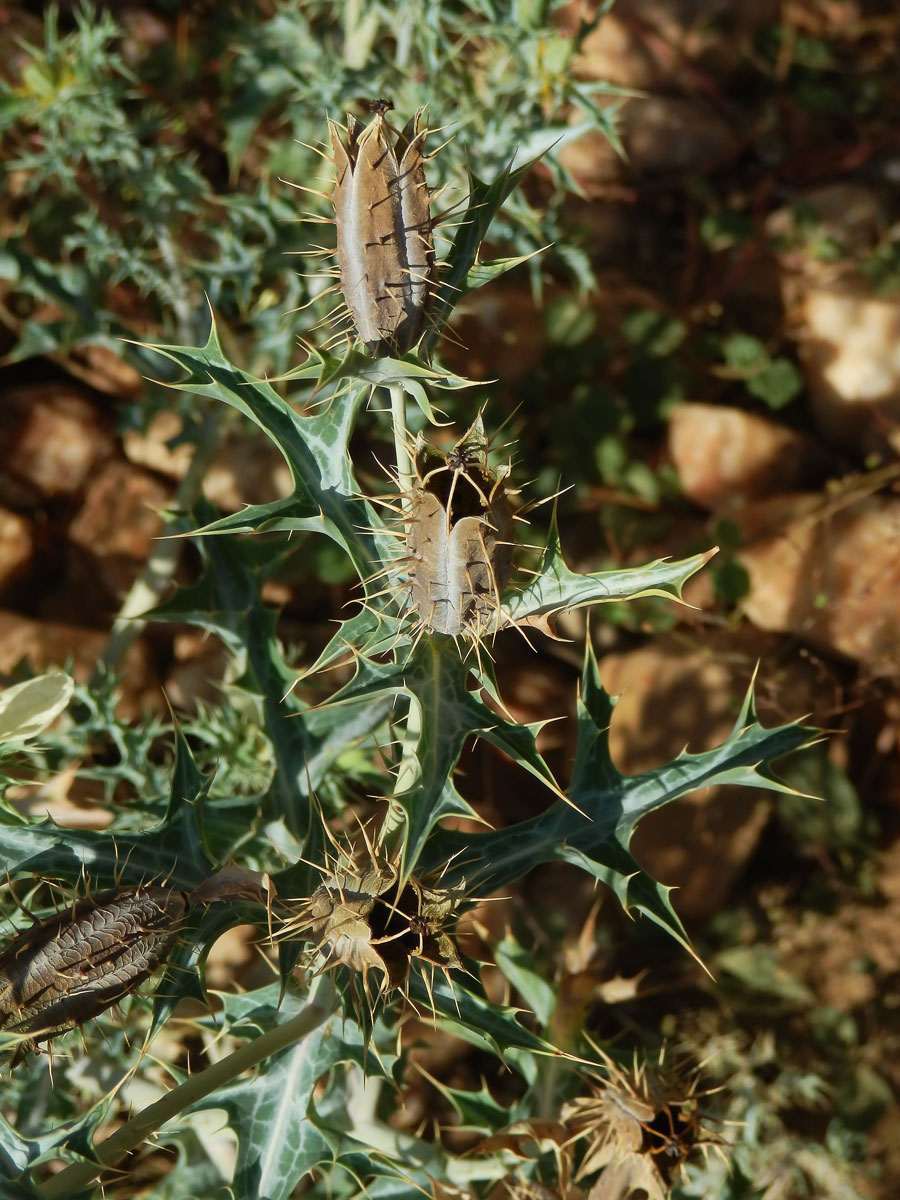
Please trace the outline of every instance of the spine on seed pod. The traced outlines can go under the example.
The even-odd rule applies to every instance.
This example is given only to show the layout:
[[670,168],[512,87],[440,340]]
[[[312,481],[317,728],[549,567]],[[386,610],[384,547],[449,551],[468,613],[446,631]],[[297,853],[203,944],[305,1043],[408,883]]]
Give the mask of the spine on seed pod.
[[337,236],[337,252],[340,286],[356,333],[370,354],[402,354],[416,345],[425,330],[437,279],[429,191],[424,172],[424,146],[428,130],[421,128],[422,108],[397,132],[387,121],[388,102],[378,101],[372,121],[366,127],[349,114],[346,130],[330,121],[335,177],[332,199]]

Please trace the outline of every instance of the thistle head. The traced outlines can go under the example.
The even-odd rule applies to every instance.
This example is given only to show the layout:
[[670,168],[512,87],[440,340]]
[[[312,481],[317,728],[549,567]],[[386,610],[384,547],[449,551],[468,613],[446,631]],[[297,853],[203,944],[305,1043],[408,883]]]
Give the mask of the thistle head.
[[[360,982],[370,1010],[378,998],[396,989],[408,998],[410,973],[416,963],[446,972],[462,966],[448,927],[453,924],[465,890],[442,886],[440,878],[412,874],[403,880],[399,863],[381,856],[367,839],[360,855],[341,846],[338,862],[331,864],[322,882],[295,917],[286,922],[281,936],[299,935],[311,941],[323,962],[324,969],[342,968],[349,973],[354,995]],[[374,998],[370,986],[370,978],[374,983]]]
[[619,1066],[601,1051],[597,1074],[588,1080],[586,1093],[564,1106],[561,1116],[576,1139],[587,1143],[575,1180],[581,1180],[600,1170],[609,1197],[625,1197],[642,1188],[649,1200],[666,1200],[670,1186],[694,1148],[719,1144],[719,1140],[703,1127],[700,1111],[697,1074],[668,1068],[662,1056],[655,1066],[635,1061],[631,1071]]

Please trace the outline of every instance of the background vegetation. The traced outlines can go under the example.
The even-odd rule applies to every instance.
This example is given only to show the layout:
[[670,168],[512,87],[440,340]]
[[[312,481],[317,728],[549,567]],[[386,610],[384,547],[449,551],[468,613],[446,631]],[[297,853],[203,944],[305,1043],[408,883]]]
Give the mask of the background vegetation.
[[[666,1176],[654,1141],[651,1178],[677,1196],[892,1198],[900,1186],[896,980],[900,977],[899,474],[898,16],[890,2],[807,0],[749,5],[628,0],[609,6],[469,3],[245,3],[159,4],[3,9],[0,431],[0,667],[8,684],[60,665],[78,681],[66,717],[38,741],[8,746],[2,844],[11,923],[22,924],[11,895],[44,912],[71,895],[84,865],[92,883],[158,870],[186,889],[229,860],[276,876],[282,897],[311,892],[299,856],[321,860],[317,809],[337,834],[381,813],[399,711],[385,680],[357,707],[315,707],[339,689],[366,698],[351,663],[296,682],[328,649],[358,590],[348,554],[320,532],[158,540],[214,523],[258,529],[293,492],[270,398],[252,423],[235,402],[251,377],[306,414],[314,379],[279,380],[305,357],[298,339],[324,344],[312,250],[329,232],[296,219],[314,204],[282,180],[322,188],[324,120],[388,95],[404,118],[422,104],[451,139],[428,169],[449,208],[470,186],[543,154],[492,221],[482,260],[535,255],[460,301],[441,352],[446,371],[488,384],[432,395],[463,433],[480,408],[528,501],[565,493],[532,513],[526,540],[544,546],[555,510],[568,566],[585,573],[721,551],[684,589],[693,609],[653,595],[561,616],[562,642],[504,632],[493,647],[495,686],[519,728],[515,744],[480,712],[482,738],[460,737],[451,789],[471,811],[431,828],[437,810],[417,807],[423,866],[479,836],[503,898],[466,910],[455,938],[478,980],[460,983],[461,1014],[439,985],[437,1026],[394,1004],[375,1027],[376,1064],[352,1021],[334,1030],[317,1057],[287,1052],[207,1097],[107,1178],[107,1194],[214,1197],[311,1193],[576,1194],[604,1184],[560,1176],[561,1132],[583,1087],[537,1052],[544,1041],[591,1056],[582,1030],[627,1072],[633,1057],[688,1064],[659,1084],[678,1113],[697,1067],[704,1133],[723,1149]],[[265,909],[245,901],[203,911],[156,996],[137,997],[55,1051],[15,1067],[4,1087],[0,1152],[11,1195],[52,1193],[54,1171],[167,1091],[304,1011],[304,986],[281,991],[295,960],[264,945]],[[504,829],[557,810],[542,773],[589,792],[585,750],[611,721],[609,777],[667,778],[682,747],[709,754],[755,724],[742,703],[757,663],[756,699],[786,791],[750,788],[746,761],[706,775],[689,759],[678,800],[643,819],[630,848],[642,870],[630,894],[628,857],[578,865],[535,855],[532,873],[503,869]],[[361,409],[348,445],[358,486],[382,495],[393,439],[385,401]],[[828,740],[784,759],[808,713]],[[277,1121],[289,1121],[293,1159],[272,1163]],[[147,344],[207,348],[162,356]],[[634,905],[628,917],[598,877]],[[456,675],[460,708],[477,703]]]

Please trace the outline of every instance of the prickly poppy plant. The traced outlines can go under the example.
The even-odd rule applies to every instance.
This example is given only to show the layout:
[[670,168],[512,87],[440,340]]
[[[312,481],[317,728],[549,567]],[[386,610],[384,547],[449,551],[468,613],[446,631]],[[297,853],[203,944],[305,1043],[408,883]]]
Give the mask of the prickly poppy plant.
[[[342,300],[332,328],[308,335],[301,365],[268,382],[232,359],[214,323],[202,345],[154,343],[141,351],[174,393],[209,412],[231,410],[269,438],[290,472],[290,492],[223,517],[202,498],[171,518],[173,533],[192,542],[196,572],[139,613],[143,621],[186,624],[218,637],[231,661],[222,709],[174,726],[174,761],[161,767],[149,726],[124,738],[102,679],[85,689],[57,672],[0,695],[9,770],[36,737],[74,754],[81,725],[117,731],[123,767],[145,770],[146,794],[105,829],[62,830],[50,822],[3,817],[0,854],[23,913],[0,953],[0,1036],[21,1121],[0,1123],[0,1165],[21,1194],[49,1197],[97,1194],[283,1200],[290,1196],[587,1196],[668,1195],[697,1143],[702,1090],[666,1090],[596,1054],[571,1020],[562,1039],[553,979],[543,977],[533,948],[507,937],[492,967],[508,989],[490,988],[471,943],[491,903],[545,864],[562,864],[608,888],[631,917],[652,922],[691,951],[667,889],[641,870],[628,847],[642,817],[688,792],[720,781],[777,789],[768,764],[809,740],[802,727],[763,728],[748,694],[728,738],[719,747],[628,778],[611,761],[607,733],[614,700],[604,693],[588,639],[577,697],[577,752],[567,778],[556,778],[539,749],[540,725],[516,721],[495,678],[511,639],[548,637],[558,614],[650,596],[676,601],[709,554],[583,574],[567,565],[555,520],[539,552],[519,532],[527,516],[508,451],[491,449],[498,422],[481,386],[441,365],[441,334],[463,298],[528,256],[491,261],[481,249],[488,226],[536,164],[513,162],[483,180],[474,171],[445,248],[435,213],[422,109],[405,119],[380,102],[368,119],[329,124],[330,209],[315,218],[334,229],[332,281]],[[344,618],[314,660],[300,669],[278,637],[278,615],[263,594],[299,542],[328,540],[355,583]],[[474,1152],[460,1157],[427,1123],[408,1131],[391,1121],[415,1045],[435,1030],[465,1043],[517,1083],[498,1100],[483,1086],[439,1087]],[[475,742],[489,743],[544,792],[541,811],[494,830],[456,767]],[[207,992],[204,957],[222,932],[252,925],[268,981]],[[87,1055],[98,1071],[93,1103],[77,1108],[57,1100],[25,1121],[24,1111],[50,1070],[61,1080]],[[389,495],[353,457],[362,432],[390,418]],[[178,1055],[174,1028],[190,1030],[191,1055]],[[45,732],[65,709],[70,726]]]

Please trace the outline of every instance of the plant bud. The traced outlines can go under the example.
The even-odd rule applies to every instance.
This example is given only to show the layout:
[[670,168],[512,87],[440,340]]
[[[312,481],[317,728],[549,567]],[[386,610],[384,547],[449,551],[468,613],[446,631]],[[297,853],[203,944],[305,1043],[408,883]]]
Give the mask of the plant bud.
[[179,923],[189,906],[184,892],[153,886],[114,889],[78,900],[69,908],[24,930],[0,952],[0,1029],[33,1035],[19,1050],[26,1049],[89,1020],[132,992],[164,962],[175,944]]
[[487,465],[483,427],[480,418],[448,454],[430,445],[420,434],[416,446],[415,462],[417,481],[411,495],[407,540],[411,597],[421,622],[430,631],[456,637],[464,633],[476,639],[498,627],[501,591],[510,573],[513,543],[513,517],[505,486],[508,469],[494,472]]
[[415,346],[423,334],[436,280],[436,270],[429,193],[424,173],[424,144],[428,130],[420,130],[421,108],[398,134],[388,125],[383,104],[365,128],[349,114],[345,141],[337,125],[330,123],[336,177],[332,196],[337,234],[337,254],[342,292],[359,337],[369,353],[401,354]]

